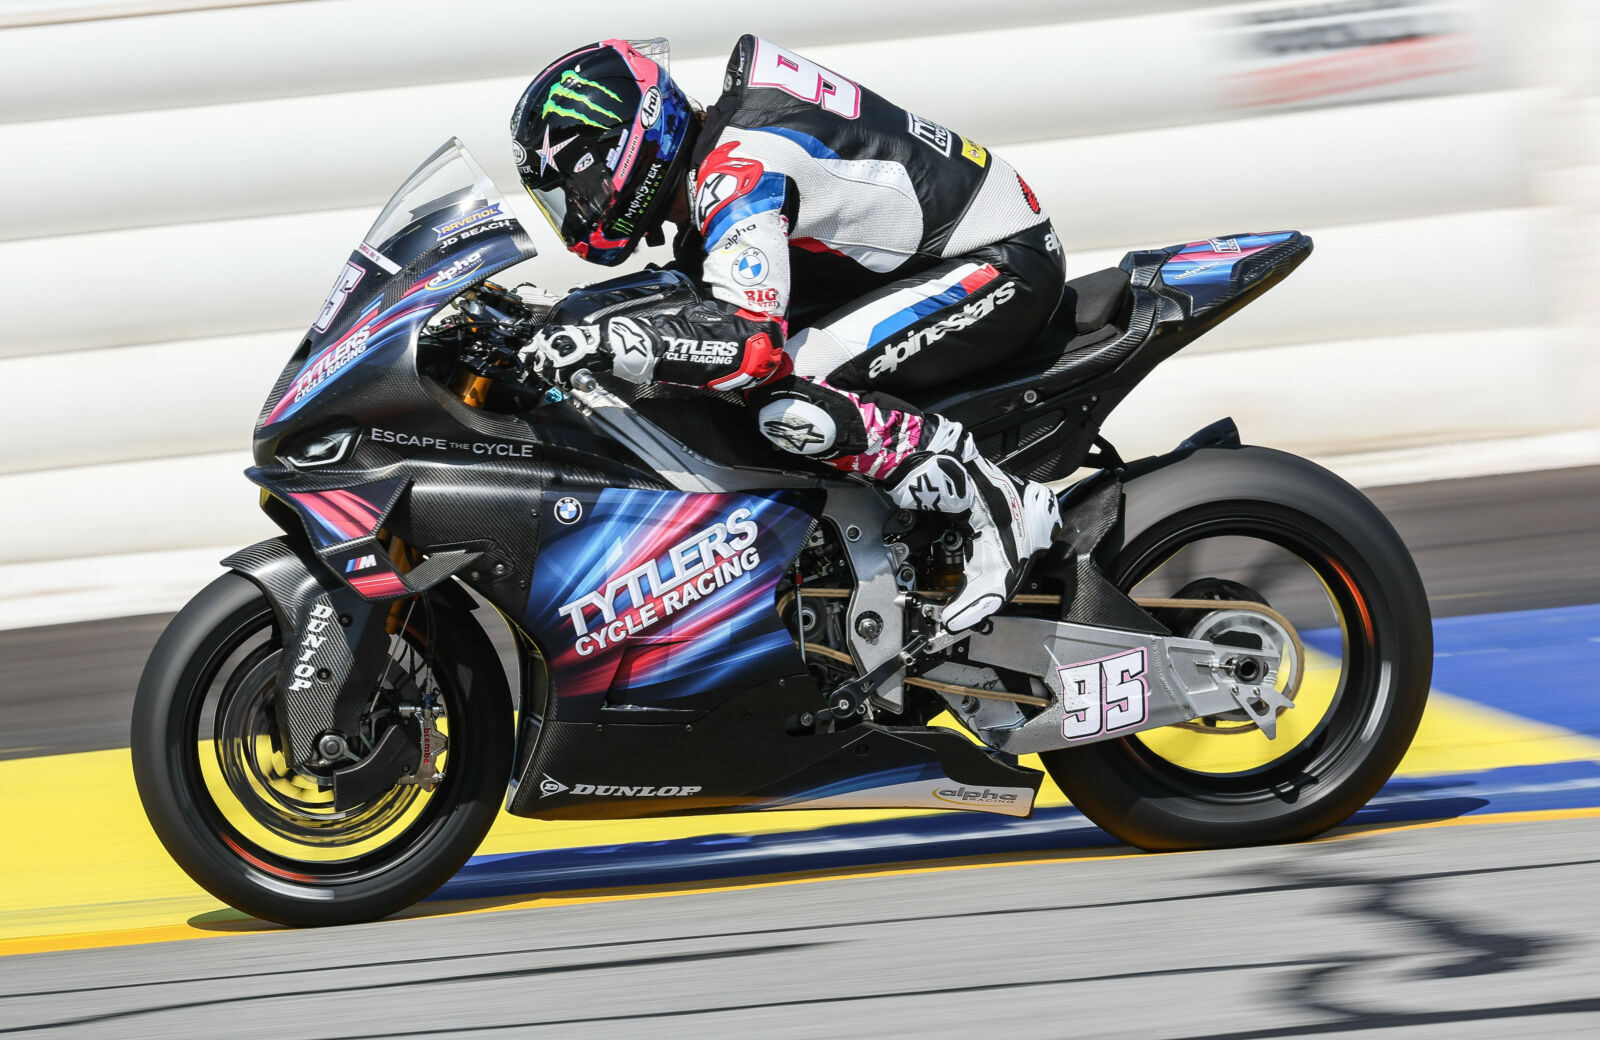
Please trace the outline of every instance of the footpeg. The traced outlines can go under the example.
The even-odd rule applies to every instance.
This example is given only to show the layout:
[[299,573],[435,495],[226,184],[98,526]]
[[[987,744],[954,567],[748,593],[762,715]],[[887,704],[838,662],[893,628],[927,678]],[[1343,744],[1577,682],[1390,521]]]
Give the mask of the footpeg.
[[885,681],[912,663],[928,644],[928,637],[922,633],[912,637],[896,655],[887,659],[864,675],[840,685],[829,694],[827,706],[816,712],[806,712],[790,719],[788,728],[791,733],[811,732],[834,721],[848,720],[864,713],[868,697]]

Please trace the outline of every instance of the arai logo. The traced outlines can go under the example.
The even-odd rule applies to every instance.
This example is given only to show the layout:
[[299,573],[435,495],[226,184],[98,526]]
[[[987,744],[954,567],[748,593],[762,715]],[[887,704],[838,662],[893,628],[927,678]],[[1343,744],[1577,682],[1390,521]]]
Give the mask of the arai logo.
[[645,93],[641,101],[640,110],[640,121],[643,127],[648,128],[653,126],[659,117],[661,110],[661,94],[657,86],[651,86]]

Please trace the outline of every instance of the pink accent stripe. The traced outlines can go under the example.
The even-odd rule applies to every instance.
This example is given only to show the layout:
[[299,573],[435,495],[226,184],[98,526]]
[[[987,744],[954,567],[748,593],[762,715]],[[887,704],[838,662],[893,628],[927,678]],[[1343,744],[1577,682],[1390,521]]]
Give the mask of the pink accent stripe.
[[332,499],[341,505],[345,512],[357,520],[365,523],[369,532],[377,528],[379,516],[375,506],[346,489],[336,489],[325,493],[325,496]]
[[362,515],[353,511],[338,500],[330,497],[328,493],[320,493],[316,496],[323,509],[325,515],[339,517],[343,522],[342,527],[347,526],[359,535],[371,534],[371,527]]
[[318,493],[291,493],[290,498],[298,505],[306,510],[322,523],[347,539],[357,538],[367,533],[354,525],[341,513],[331,509],[329,504],[323,501]]
[[407,591],[402,579],[395,573],[390,572],[349,579],[349,585],[365,597],[371,598],[377,596],[391,595]]

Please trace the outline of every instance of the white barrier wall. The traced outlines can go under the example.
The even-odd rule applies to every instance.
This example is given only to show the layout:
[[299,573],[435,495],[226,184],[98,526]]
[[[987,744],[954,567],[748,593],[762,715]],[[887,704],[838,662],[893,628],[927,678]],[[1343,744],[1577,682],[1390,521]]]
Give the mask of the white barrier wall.
[[502,0],[305,0],[295,3],[177,0],[0,0],[0,280],[0,564],[226,545],[271,532],[240,473],[255,411],[343,258],[398,181],[446,136],[459,135],[496,178],[542,249],[514,275],[557,289],[605,275],[564,252],[518,190],[507,152],[506,118],[527,77],[563,50],[603,35],[671,36],[675,75],[703,101],[714,99],[726,53],[740,30],[768,35],[1001,152],[1024,172],[1055,220],[1074,275],[1116,263],[1125,250],[1249,230],[1300,227],[1318,241],[1314,257],[1282,286],[1160,369],[1115,415],[1107,431],[1129,455],[1161,450],[1219,414],[1234,414],[1248,438],[1334,460],[1383,451],[1532,444],[1600,427],[1600,306],[1586,253],[1600,222],[1600,5],[1582,0],[1398,0],[1382,4],[1296,0],[999,0],[980,9],[946,0],[778,5],[730,23],[724,5],[552,4]]

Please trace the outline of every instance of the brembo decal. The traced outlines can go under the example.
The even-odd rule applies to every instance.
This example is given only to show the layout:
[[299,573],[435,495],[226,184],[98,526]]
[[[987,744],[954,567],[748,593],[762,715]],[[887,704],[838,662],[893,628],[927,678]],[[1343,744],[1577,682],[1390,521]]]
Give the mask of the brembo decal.
[[[685,538],[660,556],[610,580],[606,585],[558,608],[558,613],[571,622],[576,638],[574,650],[584,657],[614,642],[644,631],[713,592],[736,581],[760,565],[761,557],[754,545],[760,532],[748,508],[738,508],[729,513],[723,522],[715,523]],[[619,614],[615,601],[626,589],[631,608]]]
[[311,616],[300,644],[297,663],[294,668],[290,691],[310,689],[317,670],[310,663],[328,637],[324,634],[330,625],[336,623],[334,609],[326,603],[317,603],[311,609]]

